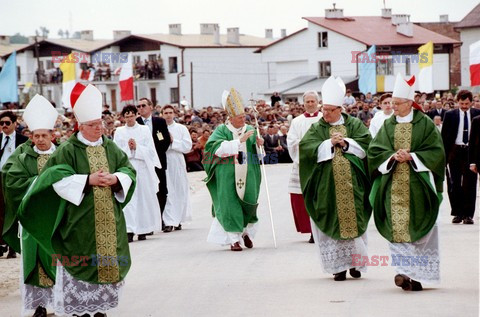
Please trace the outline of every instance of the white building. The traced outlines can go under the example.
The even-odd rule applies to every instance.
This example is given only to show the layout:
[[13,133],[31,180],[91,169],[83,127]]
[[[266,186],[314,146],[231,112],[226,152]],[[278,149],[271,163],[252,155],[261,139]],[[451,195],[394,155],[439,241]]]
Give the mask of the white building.
[[469,12],[460,22],[455,25],[455,29],[460,32],[460,38],[462,43],[461,50],[461,83],[463,88],[470,89],[470,72],[469,51],[470,45],[480,40],[480,4],[479,4]]
[[364,52],[372,45],[376,45],[376,53],[387,55],[383,61],[376,63],[377,75],[377,92],[392,91],[396,74],[400,73],[406,76],[411,75],[417,75],[419,70],[416,59],[419,47],[431,40],[435,44],[433,65],[434,79],[433,85],[436,91],[450,90],[449,69],[449,57],[453,50],[453,45],[460,45],[459,41],[444,36],[413,24],[409,15],[391,15],[391,9],[382,9],[382,16],[363,16],[347,17],[343,15],[343,9],[325,9],[325,17],[304,17],[309,26],[256,51],[262,55],[262,62],[267,63],[269,83],[268,88],[262,92],[267,99],[275,90],[284,96],[284,100],[299,98],[305,91],[313,89],[319,92],[324,81],[331,75],[341,76],[352,91],[358,91],[358,70],[356,60],[357,53]]
[[[52,52],[60,52],[64,54],[74,52],[81,57],[76,66],[77,81],[89,82],[86,72],[91,62],[95,63],[96,75],[90,77],[91,83],[96,85],[104,96],[104,103],[111,105],[112,110],[119,110],[128,102],[120,102],[120,95],[117,70],[124,65],[121,61],[103,60],[110,57],[118,59],[119,54],[133,53],[135,98],[147,97],[156,104],[163,105],[168,103],[176,104],[184,98],[194,107],[221,106],[221,97],[223,90],[228,90],[233,87],[240,91],[246,102],[251,96],[255,97],[259,88],[266,89],[267,77],[267,65],[261,62],[261,56],[252,52],[272,42],[272,38],[263,38],[241,34],[238,28],[227,28],[227,34],[220,34],[219,24],[200,24],[200,34],[182,34],[180,24],[171,24],[169,28],[169,34],[132,35],[129,31],[114,31],[114,40],[94,40],[92,31],[82,31],[80,39],[44,39],[39,42],[40,65],[45,71],[46,82],[43,86],[43,94],[59,106],[61,102],[61,84],[54,81],[50,75],[55,73],[58,63],[52,63]],[[20,69],[19,89],[29,82],[39,84],[36,77],[37,63],[34,44],[23,47],[17,53],[17,64]],[[145,64],[156,67],[155,73],[143,69]],[[98,64],[99,59],[106,63]],[[82,69],[85,76],[81,79]],[[0,57],[9,57],[5,54]]]

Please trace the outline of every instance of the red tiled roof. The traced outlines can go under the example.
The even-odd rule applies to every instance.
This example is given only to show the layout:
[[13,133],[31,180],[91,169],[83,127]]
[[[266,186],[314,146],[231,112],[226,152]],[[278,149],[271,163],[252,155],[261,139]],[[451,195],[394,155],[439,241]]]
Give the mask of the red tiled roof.
[[391,46],[410,45],[421,45],[432,40],[434,44],[460,44],[460,41],[450,38],[413,24],[413,37],[408,37],[397,33],[396,28],[391,22],[391,19],[377,16],[357,16],[355,17],[346,17],[342,19],[329,19],[322,17],[304,17],[303,19],[353,39],[367,45],[387,45]]
[[479,4],[469,12],[460,22],[455,25],[455,28],[465,28],[476,27],[480,27],[480,4]]

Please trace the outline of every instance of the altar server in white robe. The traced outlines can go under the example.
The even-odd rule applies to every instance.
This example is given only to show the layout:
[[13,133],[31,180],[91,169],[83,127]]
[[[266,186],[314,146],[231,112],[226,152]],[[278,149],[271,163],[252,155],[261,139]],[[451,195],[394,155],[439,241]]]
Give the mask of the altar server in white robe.
[[310,219],[305,207],[300,184],[299,173],[299,144],[305,134],[313,123],[318,122],[323,115],[318,109],[319,99],[317,92],[312,90],[304,93],[303,98],[305,113],[293,119],[287,137],[288,152],[293,162],[288,188],[289,190],[294,220],[297,232],[311,234],[309,242],[314,243],[313,235],[311,233]]
[[184,155],[190,151],[192,147],[192,141],[188,129],[184,126],[174,121],[175,115],[174,108],[170,105],[165,105],[162,110],[162,117],[166,120],[171,139],[171,144],[166,153],[167,159],[167,181],[168,197],[163,215],[163,219],[165,226],[164,232],[169,232],[182,229],[181,223],[191,220],[191,210],[189,194],[189,187],[185,160]]
[[382,111],[380,111],[376,112],[370,123],[369,130],[372,137],[373,139],[383,125],[384,121],[392,116],[393,112],[393,109],[391,103],[392,99],[392,95],[389,93],[384,93],[380,98],[381,107]]
[[156,196],[159,180],[155,171],[155,167],[161,168],[161,164],[156,154],[153,139],[148,126],[140,125],[136,122],[137,112],[136,106],[125,106],[122,111],[122,115],[125,119],[126,125],[115,130],[114,141],[127,155],[131,163],[137,172],[137,182],[135,191],[130,201],[123,209],[126,221],[128,237],[128,241],[132,243],[135,233],[140,241],[146,240],[146,234],[160,230],[161,226],[160,219],[160,207]]

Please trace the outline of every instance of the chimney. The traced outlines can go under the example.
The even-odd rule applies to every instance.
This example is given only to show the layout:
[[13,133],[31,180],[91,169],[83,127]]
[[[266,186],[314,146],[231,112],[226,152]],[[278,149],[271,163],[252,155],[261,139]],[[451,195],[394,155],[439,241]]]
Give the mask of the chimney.
[[169,34],[174,35],[182,35],[181,30],[181,24],[169,24]]
[[343,13],[343,9],[336,9],[336,3],[333,3],[333,9],[325,9],[325,18],[335,19],[338,18],[342,18],[344,17]]
[[217,24],[215,24],[213,34],[214,40],[214,44],[220,45],[220,32],[219,25]]
[[93,30],[82,30],[81,32],[80,39],[83,40],[93,41]]
[[215,28],[216,27],[218,27],[218,24],[212,23],[204,23],[200,24],[200,34],[205,35],[214,34]]
[[4,35],[0,35],[0,45],[9,45],[10,43],[10,36]]
[[273,39],[273,29],[265,29],[265,38],[269,39]]
[[281,38],[283,38],[287,36],[287,34],[286,29],[281,29]]
[[392,18],[392,23],[393,25],[397,25],[401,23],[406,23],[410,22],[410,15],[408,14],[393,14],[391,20]]
[[440,15],[439,18],[440,22],[443,23],[448,23],[449,21],[448,16],[449,18],[448,14],[443,14],[445,15]]
[[413,23],[411,22],[403,22],[396,25],[397,31],[399,34],[409,37],[413,37]]
[[116,40],[120,39],[127,36],[131,35],[131,31],[127,30],[114,30],[113,33],[113,39]]
[[227,43],[234,44],[240,44],[239,39],[239,28],[237,27],[233,28],[227,28]]
[[387,19],[392,17],[392,9],[390,8],[382,8],[381,13],[382,18],[386,18]]

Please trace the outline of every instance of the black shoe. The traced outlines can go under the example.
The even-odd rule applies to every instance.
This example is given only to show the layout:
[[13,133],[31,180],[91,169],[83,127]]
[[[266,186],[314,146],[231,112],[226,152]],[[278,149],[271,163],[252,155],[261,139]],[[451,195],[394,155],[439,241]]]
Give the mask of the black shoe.
[[153,235],[155,233],[153,231],[146,234],[147,235]]
[[4,253],[8,252],[8,246],[4,245],[0,245],[0,257],[3,257]]
[[311,244],[315,243],[313,236],[313,234],[311,234],[310,239],[309,238],[308,243],[313,243]]
[[174,227],[175,230],[182,230],[182,226],[180,223],[178,226]]
[[337,281],[342,281],[346,280],[346,271],[344,271],[334,274],[334,280]]
[[165,229],[163,231],[164,233],[168,233],[173,231],[174,227],[172,226],[165,226]]
[[35,311],[34,315],[31,317],[47,317],[47,312],[46,308],[42,307],[43,306],[38,306],[36,310]]
[[349,271],[350,275],[354,278],[360,278],[361,276],[361,272],[355,269],[356,268],[351,268]]
[[473,221],[472,217],[465,217],[463,220],[463,224],[474,224],[474,219]]
[[133,241],[134,233],[127,233],[128,243],[134,242]]
[[145,234],[141,234],[139,235],[138,236],[138,240],[141,241],[146,240],[146,235]]
[[452,219],[452,223],[453,223],[457,224],[462,222],[463,218],[462,220],[462,217],[458,216],[456,216]]
[[250,239],[248,235],[244,235],[243,238],[245,247],[249,248],[253,248],[253,243],[251,239]]
[[7,256],[7,259],[16,258],[17,256],[16,257],[16,253],[11,247],[7,247],[9,248]]
[[107,316],[105,312],[105,314],[103,313],[96,313],[95,312],[94,317],[106,317]]
[[403,290],[408,291],[419,291],[423,290],[421,283],[414,280],[413,280],[406,275],[402,274],[397,274],[394,279],[396,286],[401,287]]

